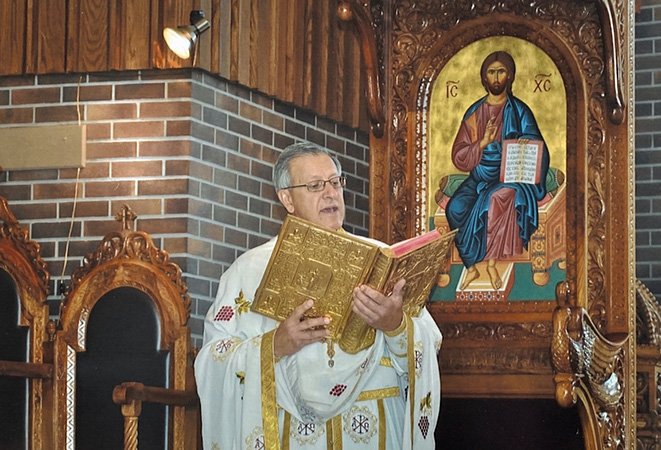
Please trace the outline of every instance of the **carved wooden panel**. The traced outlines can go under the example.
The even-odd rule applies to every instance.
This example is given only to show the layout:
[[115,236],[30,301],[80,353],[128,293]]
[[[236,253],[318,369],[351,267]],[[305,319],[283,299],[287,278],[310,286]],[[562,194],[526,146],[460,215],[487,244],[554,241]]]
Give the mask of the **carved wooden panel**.
[[[629,447],[634,440],[633,404],[635,396],[634,344],[627,337],[634,329],[633,276],[634,272],[633,211],[633,132],[632,89],[633,1],[563,1],[522,2],[515,0],[466,2],[407,0],[362,2],[346,0],[341,2],[346,10],[359,10],[369,18],[369,27],[375,35],[381,80],[375,79],[383,93],[370,108],[372,128],[370,234],[387,242],[396,242],[428,229],[430,219],[426,206],[429,171],[429,116],[432,90],[437,77],[455,54],[476,42],[503,37],[520,39],[542,50],[558,68],[566,94],[566,109],[558,112],[566,122],[566,267],[566,281],[560,293],[573,318],[567,323],[552,323],[552,314],[558,305],[553,300],[494,303],[479,300],[460,303],[455,301],[431,302],[429,308],[446,336],[440,356],[444,374],[443,394],[453,396],[544,396],[562,398],[554,389],[553,374],[557,367],[549,354],[554,333],[572,333],[580,355],[576,361],[558,349],[558,353],[577,366],[567,366],[570,379],[582,378],[580,360],[598,347],[610,351],[602,375],[623,381],[613,397],[593,399],[589,391],[599,385],[587,386],[583,406],[589,410],[586,417],[601,417],[585,429],[595,431],[591,438],[606,448]],[[381,105],[385,113],[382,134],[376,113]],[[582,342],[586,335],[594,335],[600,346]],[[599,427],[610,427],[612,434],[600,434]],[[571,390],[571,395],[580,396],[584,394]]]
[[[365,127],[366,121],[361,70],[360,49],[352,26],[343,22],[336,16],[334,3],[308,0],[194,0],[107,1],[101,0],[1,1],[0,8],[0,56],[3,60],[0,75],[45,74],[99,72],[161,68],[198,67],[263,93],[308,109],[354,127]],[[162,37],[163,27],[189,25],[189,14],[192,9],[203,10],[212,27],[200,37],[195,60],[182,60],[167,48]]]

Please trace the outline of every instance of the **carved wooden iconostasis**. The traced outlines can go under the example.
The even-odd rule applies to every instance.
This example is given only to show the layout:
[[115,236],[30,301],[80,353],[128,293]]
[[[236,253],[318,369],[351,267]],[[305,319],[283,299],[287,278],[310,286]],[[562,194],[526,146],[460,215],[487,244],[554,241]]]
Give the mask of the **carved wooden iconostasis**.
[[[482,254],[473,265],[479,275],[465,283],[468,268],[455,248],[427,305],[445,336],[440,355],[443,402],[496,399],[505,401],[527,399],[552,400],[554,405],[572,412],[579,421],[584,448],[633,448],[635,444],[635,339],[630,339],[635,329],[633,191],[633,1],[463,1],[445,0],[339,1],[338,16],[355,24],[362,47],[368,86],[367,93],[371,121],[370,236],[393,243],[435,227],[449,229],[446,206],[468,174],[453,163],[452,148],[468,107],[486,93],[480,77],[481,64],[492,51],[508,52],[516,68],[511,94],[529,107],[548,152],[548,168],[542,169],[543,196],[527,203],[534,227],[520,253],[494,259],[492,268]],[[513,129],[512,138],[523,137]]]

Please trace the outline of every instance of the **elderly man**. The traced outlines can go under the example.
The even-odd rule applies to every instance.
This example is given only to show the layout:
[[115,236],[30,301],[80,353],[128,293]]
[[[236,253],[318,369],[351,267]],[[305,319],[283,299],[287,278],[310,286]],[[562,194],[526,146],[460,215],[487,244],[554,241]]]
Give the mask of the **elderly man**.
[[[402,311],[404,279],[398,282],[389,297],[367,286],[356,286],[353,295],[353,311],[378,331],[374,344],[353,355],[338,349],[330,366],[324,340],[328,334],[326,317],[305,318],[305,312],[312,307],[312,299],[303,303],[282,323],[250,311],[250,306],[276,243],[274,239],[241,255],[221,277],[216,299],[205,319],[204,344],[196,359],[195,370],[202,411],[203,440],[205,449],[375,449],[433,449],[435,428],[440,406],[440,381],[436,356],[443,338],[426,308],[416,317],[409,317]],[[341,229],[345,213],[343,190],[345,182],[338,159],[325,149],[312,143],[292,144],[284,150],[274,167],[274,182],[279,199],[289,213],[333,230]]]

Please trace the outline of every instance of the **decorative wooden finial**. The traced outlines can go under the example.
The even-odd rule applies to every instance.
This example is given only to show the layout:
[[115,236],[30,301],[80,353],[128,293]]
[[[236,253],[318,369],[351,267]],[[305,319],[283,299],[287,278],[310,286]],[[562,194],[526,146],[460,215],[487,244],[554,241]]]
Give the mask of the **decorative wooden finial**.
[[124,204],[120,212],[116,214],[115,218],[117,221],[121,221],[122,225],[122,231],[134,231],[134,222],[138,216],[132,211],[128,205]]

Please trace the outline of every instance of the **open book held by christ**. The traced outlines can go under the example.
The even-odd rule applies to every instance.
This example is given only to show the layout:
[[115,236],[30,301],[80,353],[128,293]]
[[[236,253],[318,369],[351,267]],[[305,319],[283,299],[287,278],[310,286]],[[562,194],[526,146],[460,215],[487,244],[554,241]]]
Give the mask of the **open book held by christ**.
[[305,315],[309,317],[329,316],[331,320],[328,326],[331,340],[335,342],[346,352],[353,354],[371,345],[377,332],[351,311],[353,288],[365,283],[387,295],[391,294],[394,284],[401,278],[407,279],[404,291],[404,311],[411,316],[417,316],[429,297],[432,288],[449,253],[454,233],[441,234],[437,229],[391,246],[387,246],[353,236],[343,231],[333,231],[293,216],[287,216],[280,231],[275,247],[255,296],[251,309],[266,316],[282,321],[290,315],[296,307],[308,299],[314,299],[314,305]]
[[518,140],[504,140],[502,143],[502,154],[500,178],[501,182],[510,183],[508,182],[517,183],[538,184],[541,180],[541,167],[544,141],[538,140],[530,140],[525,144],[519,143]]

